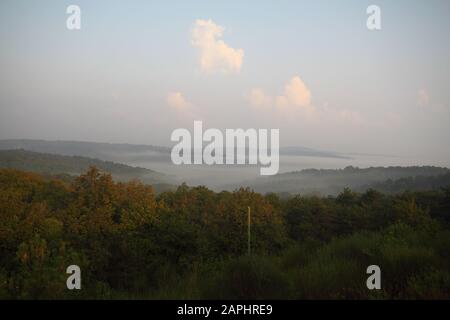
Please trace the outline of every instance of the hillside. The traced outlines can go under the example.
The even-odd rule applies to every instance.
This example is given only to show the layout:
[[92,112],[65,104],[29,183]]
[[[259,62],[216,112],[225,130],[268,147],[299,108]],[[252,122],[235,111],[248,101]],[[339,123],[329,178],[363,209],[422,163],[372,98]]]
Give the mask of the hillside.
[[68,174],[69,175],[78,175],[86,171],[89,167],[94,166],[102,171],[110,173],[117,181],[128,181],[134,179],[139,179],[145,183],[150,184],[165,184],[169,182],[168,178],[164,174],[148,169],[137,167],[133,167],[126,165],[113,162],[79,156],[68,156],[35,152],[23,150],[0,150],[0,168],[11,168],[25,171],[29,171],[43,174],[54,175]]
[[446,168],[430,166],[415,166],[411,167],[372,167],[363,169],[355,167],[347,167],[343,169],[332,170],[330,169],[308,169],[296,172],[283,173],[272,177],[261,177],[243,184],[253,189],[257,192],[265,193],[269,192],[297,194],[310,194],[315,193],[323,195],[336,195],[345,188],[351,188],[362,192],[370,188],[374,188],[384,192],[394,193],[409,190],[413,190],[417,191],[430,189],[433,185],[433,181],[425,181],[427,177],[437,177],[443,175],[447,175],[436,184],[448,184],[450,169]]

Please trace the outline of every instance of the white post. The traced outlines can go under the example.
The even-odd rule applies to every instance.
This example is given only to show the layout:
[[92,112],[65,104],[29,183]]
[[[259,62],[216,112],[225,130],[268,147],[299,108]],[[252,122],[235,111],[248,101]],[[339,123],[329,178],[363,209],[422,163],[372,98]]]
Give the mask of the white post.
[[250,257],[251,251],[251,209],[249,205],[248,210],[248,254]]

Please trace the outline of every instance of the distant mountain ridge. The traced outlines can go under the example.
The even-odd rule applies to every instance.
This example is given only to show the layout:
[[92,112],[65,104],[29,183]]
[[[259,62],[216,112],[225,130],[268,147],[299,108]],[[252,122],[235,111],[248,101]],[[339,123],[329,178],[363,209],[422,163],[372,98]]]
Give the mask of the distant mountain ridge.
[[[323,195],[336,195],[346,188],[362,191],[372,188],[384,188],[388,186],[398,191],[407,190],[409,186],[420,181],[424,181],[424,179],[417,179],[417,177],[437,177],[450,174],[450,169],[441,167],[427,166],[397,167],[372,167],[362,169],[350,166],[343,169],[307,169],[299,171],[279,174],[271,177],[261,177],[241,184],[261,193],[274,192],[274,193],[305,194],[317,193]],[[401,188],[402,180],[398,182],[395,181],[403,178],[405,188]],[[239,186],[227,186],[227,189],[232,189]],[[447,180],[450,185],[450,179],[446,178]],[[416,185],[414,188],[419,189]]]
[[170,154],[170,148],[166,147],[147,145],[120,144],[93,142],[71,141],[66,141],[62,140],[58,141],[36,140],[26,139],[10,139],[8,140],[0,140],[0,150],[24,149],[30,151],[63,155],[70,156],[81,156],[95,158],[103,160],[115,160],[119,157],[126,155],[131,156],[135,154],[149,153],[159,157],[164,156],[166,159]]
[[287,147],[281,147],[280,150],[280,155],[293,156],[305,156],[318,157],[333,158],[346,159],[350,159],[352,158],[348,155],[340,153],[329,151],[318,150],[310,148],[304,147],[294,146],[291,146]]
[[102,171],[110,173],[114,179],[121,181],[128,181],[134,179],[138,179],[148,184],[161,184],[168,183],[168,179],[164,174],[145,168],[135,167],[113,162],[79,156],[69,156],[36,152],[19,149],[14,150],[0,150],[0,168],[11,168],[20,170],[52,175],[66,174],[75,176],[85,172],[90,166],[94,166]]
[[[162,146],[135,144],[107,143],[75,141],[65,141],[63,140],[55,141],[24,139],[8,139],[6,140],[0,140],[0,150],[22,149],[36,152],[51,153],[71,156],[75,155],[114,161],[117,160],[150,161],[170,161],[171,148]],[[293,156],[320,157],[329,158],[350,159],[351,157],[336,152],[319,150],[303,147],[293,146],[281,147],[279,151],[280,155]]]

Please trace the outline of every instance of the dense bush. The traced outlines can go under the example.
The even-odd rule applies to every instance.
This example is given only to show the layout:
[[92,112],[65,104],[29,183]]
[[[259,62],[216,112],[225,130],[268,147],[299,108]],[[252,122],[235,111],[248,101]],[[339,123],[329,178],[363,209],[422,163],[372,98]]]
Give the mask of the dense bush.
[[219,268],[214,270],[209,270],[209,273],[200,284],[202,291],[202,297],[206,298],[223,299],[282,299],[290,296],[290,286],[287,278],[287,274],[282,271],[275,259],[264,256],[243,256],[238,258],[228,261]]

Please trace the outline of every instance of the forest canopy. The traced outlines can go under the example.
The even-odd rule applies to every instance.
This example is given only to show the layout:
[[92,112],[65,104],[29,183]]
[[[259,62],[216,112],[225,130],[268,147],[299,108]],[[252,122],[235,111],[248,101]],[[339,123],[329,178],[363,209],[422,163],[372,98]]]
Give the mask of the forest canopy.
[[[175,190],[155,194],[153,188],[138,181],[117,182],[108,174],[93,167],[70,182],[12,169],[0,169],[0,298],[16,299],[89,298],[156,298],[313,299],[349,299],[450,298],[450,187],[424,192],[406,192],[392,196],[371,189],[361,194],[347,188],[336,197],[303,196],[298,194],[283,200],[275,194],[264,195],[242,188],[229,192],[214,192],[204,187],[189,187],[183,184]],[[372,264],[380,265],[383,277],[383,289],[372,291],[366,288],[366,267]],[[66,267],[73,264],[81,266],[83,290],[68,291],[66,287]],[[252,211],[251,256],[247,254],[247,207]]]

